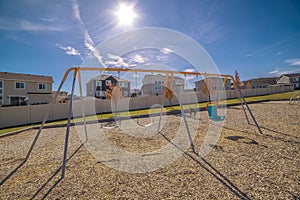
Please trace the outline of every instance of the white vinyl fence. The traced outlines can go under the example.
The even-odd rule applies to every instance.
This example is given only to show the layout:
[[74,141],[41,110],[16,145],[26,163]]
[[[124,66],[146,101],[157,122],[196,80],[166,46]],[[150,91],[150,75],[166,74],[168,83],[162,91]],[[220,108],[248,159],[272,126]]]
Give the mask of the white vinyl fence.
[[[49,104],[7,107],[0,107],[0,128],[10,127],[41,122],[49,111],[48,121],[63,119],[67,118],[69,103],[59,103],[54,105]],[[164,104],[164,106],[168,106],[170,101],[162,96],[140,96],[142,97],[126,98],[121,99],[118,103],[118,110],[122,111],[149,108],[157,104],[157,105]],[[114,111],[114,104],[107,100],[103,100],[91,98],[86,98],[82,104],[80,101],[74,101],[74,105],[73,108],[75,116],[79,116],[81,112],[82,108],[86,115],[93,115],[97,113],[106,113]],[[243,89],[242,93],[245,97],[287,92],[295,91],[294,90],[293,86],[287,86],[283,87],[274,87],[258,89]],[[208,96],[200,92],[195,93],[192,92],[188,93],[181,93],[179,96],[183,104],[186,104],[198,102],[208,101]],[[228,90],[225,97],[225,92],[221,93],[215,93],[216,98],[227,99],[238,98],[238,93],[234,90]],[[172,98],[172,105],[177,105],[178,102],[177,98]]]

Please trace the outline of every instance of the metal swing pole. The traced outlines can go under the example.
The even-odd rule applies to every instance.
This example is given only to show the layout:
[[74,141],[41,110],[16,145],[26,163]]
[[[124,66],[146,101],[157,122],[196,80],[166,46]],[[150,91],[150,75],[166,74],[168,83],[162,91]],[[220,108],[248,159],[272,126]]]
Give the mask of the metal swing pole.
[[57,98],[58,95],[70,71],[74,70],[76,68],[71,68],[66,71],[64,76],[53,98],[52,99],[51,103],[49,104],[49,108],[46,114],[45,115],[43,120],[31,145],[23,161],[12,171],[0,182],[0,186],[6,182],[16,171],[26,163],[30,156],[37,141],[40,135],[43,128],[44,128],[45,124],[49,117],[51,108]]
[[[165,96],[164,98],[162,94],[161,110],[159,120],[158,128],[157,132],[159,133],[160,129],[162,116],[164,105]],[[168,78],[169,74],[166,74],[165,85],[165,93],[166,91],[166,86],[168,83]]]
[[75,85],[76,77],[78,72],[78,68],[75,68],[74,73],[72,86],[70,102],[69,107],[68,117],[66,133],[64,148],[64,152],[63,156],[62,167],[61,179],[63,179],[65,175],[65,171],[67,159],[68,142],[69,138],[70,126],[72,111],[73,97]]
[[[135,89],[134,94],[135,92],[135,97],[137,97],[137,92],[138,94],[137,89],[138,91],[137,86],[138,88],[137,84],[138,86],[137,79],[137,72],[135,72]],[[138,112],[136,108],[135,107],[136,111],[136,120],[137,124],[139,124],[138,119]],[[136,101],[136,100],[137,99],[133,100]]]
[[[241,93],[242,92],[238,91],[240,93],[238,93],[240,98],[238,99],[240,99],[243,111],[248,124],[250,124],[250,122],[247,114],[245,109],[243,100],[242,99]],[[238,83],[235,81],[237,80],[233,80],[235,87],[237,87],[239,90]],[[224,80],[224,84],[225,86],[225,82]]]
[[244,106],[244,102],[241,100],[241,96],[240,98],[242,107],[244,113],[248,124],[250,124],[250,122],[247,114]]
[[[43,120],[41,125],[33,142],[25,158],[25,162],[27,161],[36,143],[41,132],[44,127],[45,124],[49,117],[50,112],[50,108],[49,108]],[[70,71],[67,71],[61,83],[60,84],[58,89],[56,93],[55,92],[55,96],[52,99],[52,101],[49,106],[50,107],[52,107],[64,83],[65,79],[67,76],[69,72]]]
[[84,128],[86,139],[84,143],[88,141],[87,129],[86,125],[86,121],[84,109],[83,104],[82,89],[81,75],[80,68],[79,68],[78,72],[78,76],[79,90],[80,94],[81,110],[83,118],[83,122]]
[[[99,76],[100,84],[101,82],[99,95],[100,99],[100,108],[102,108],[103,102],[102,102],[103,100],[102,93],[103,91],[105,95],[105,93],[103,90],[102,82],[103,84],[102,79],[102,75],[101,70],[99,70],[99,74],[100,74]],[[100,120],[101,122],[100,127],[102,130],[103,126],[102,121],[102,116],[101,109],[100,110]],[[96,88],[97,90],[97,85]]]
[[[246,101],[243,95],[242,94],[241,90],[239,88],[237,83],[235,83],[236,88],[239,93],[240,96],[242,100],[242,106],[244,103],[246,107],[250,114],[250,115],[254,122],[256,126],[260,133],[261,134],[263,134],[253,114]],[[244,111],[246,115],[245,109]],[[247,114],[246,117],[247,119]],[[244,109],[244,106],[243,108]],[[249,120],[248,121],[249,123]]]
[[187,121],[184,110],[182,103],[180,99],[180,98],[177,86],[176,87],[176,82],[174,78],[174,74],[172,73],[173,84],[174,84],[175,89],[179,104],[180,104],[181,114],[183,117],[186,128],[190,143],[191,147],[193,152],[196,153],[195,150],[194,146],[190,132],[190,131]]

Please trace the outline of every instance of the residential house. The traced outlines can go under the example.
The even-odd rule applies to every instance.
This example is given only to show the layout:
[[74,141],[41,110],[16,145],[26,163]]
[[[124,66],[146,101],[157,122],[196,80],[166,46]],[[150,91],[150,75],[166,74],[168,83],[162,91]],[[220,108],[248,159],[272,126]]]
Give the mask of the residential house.
[[141,89],[135,88],[136,89],[132,89],[131,92],[131,97],[137,97],[142,95],[143,94]]
[[[55,103],[65,103],[69,102],[68,92],[64,91],[60,91],[57,96],[55,100]],[[53,91],[52,93],[53,97],[56,95],[57,91]]]
[[[161,74],[146,74],[143,79],[142,82],[143,83],[142,90],[143,95],[161,95],[163,92],[163,87],[165,86],[166,76]],[[174,76],[175,83],[177,88],[178,92],[184,92],[185,83],[183,78],[179,78],[181,77]],[[170,76],[168,77],[169,83],[166,85],[168,85],[172,88],[175,88],[174,87],[174,83],[171,83],[172,79],[172,77]],[[175,93],[175,90],[173,89],[174,91]]]
[[39,104],[50,103],[52,100],[52,88],[53,80],[51,76],[34,75],[30,74],[24,74],[4,72],[0,72],[0,106],[15,106],[33,104]]
[[277,80],[277,84],[282,85],[293,85],[294,87],[294,89],[300,89],[300,73],[295,73],[293,74],[284,74],[280,76]]
[[247,88],[245,89],[250,89],[265,88],[276,84],[276,79],[277,81],[278,77],[263,77],[265,78],[260,78],[252,79],[245,81],[243,81],[244,85]]
[[120,88],[123,97],[130,97],[130,81],[125,80],[112,75],[99,75],[101,76],[97,76],[91,79],[86,83],[87,91],[87,96],[105,99],[106,97],[106,90],[110,88],[111,85],[116,85]]
[[226,79],[225,85],[224,83],[225,79],[224,78],[216,77],[207,77],[205,80],[203,79],[196,82],[195,83],[196,92],[200,92],[203,90],[203,86],[204,86],[206,82],[207,85],[209,90],[230,90],[231,88],[231,79]]

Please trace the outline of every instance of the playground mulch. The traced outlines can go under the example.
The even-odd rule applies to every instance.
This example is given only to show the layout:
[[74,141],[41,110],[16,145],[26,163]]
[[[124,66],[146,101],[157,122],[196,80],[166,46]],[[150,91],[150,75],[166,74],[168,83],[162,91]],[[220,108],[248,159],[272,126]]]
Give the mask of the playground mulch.
[[[207,156],[200,157],[192,152],[191,147],[183,151],[180,147],[174,146],[173,150],[183,153],[175,161],[154,171],[141,173],[129,173],[108,166],[116,160],[108,158],[101,160],[95,158],[82,143],[77,133],[76,127],[72,126],[70,130],[69,147],[66,175],[64,179],[60,179],[64,140],[66,127],[48,128],[43,130],[27,162],[26,162],[8,177],[9,174],[21,164],[38,130],[29,130],[13,135],[0,138],[0,180],[5,180],[0,187],[0,199],[151,199],[300,199],[300,105],[290,105],[284,101],[279,102],[268,102],[249,105],[261,127],[263,134],[259,134],[256,126],[248,124],[240,106],[227,108],[227,114],[221,134],[216,144],[209,144],[213,149]],[[104,133],[113,145],[130,152],[135,152],[145,155],[166,146],[175,136],[179,126],[180,115],[169,115],[160,134],[155,134],[147,138],[140,138],[125,134],[118,128],[103,129]],[[213,128],[221,125],[209,120],[205,111],[200,113],[199,124],[194,142],[197,153],[202,144],[209,126]],[[140,123],[149,123],[149,119],[140,119]],[[188,116],[188,121],[194,120]],[[95,124],[87,125],[92,128]],[[153,164],[149,158],[149,165]]]

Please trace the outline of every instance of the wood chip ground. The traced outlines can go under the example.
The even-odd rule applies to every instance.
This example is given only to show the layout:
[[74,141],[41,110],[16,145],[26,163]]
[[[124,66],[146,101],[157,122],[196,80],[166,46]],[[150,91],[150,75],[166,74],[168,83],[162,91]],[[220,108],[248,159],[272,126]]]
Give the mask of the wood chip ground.
[[[212,145],[213,149],[209,154],[202,158],[193,153],[189,147],[181,156],[169,165],[151,172],[141,173],[128,173],[111,168],[103,162],[98,160],[88,151],[79,138],[75,126],[71,127],[66,175],[64,179],[60,180],[60,167],[62,160],[64,140],[66,127],[48,128],[43,130],[28,160],[0,186],[0,199],[143,199],[300,199],[300,105],[290,105],[286,102],[268,102],[249,105],[253,112],[263,132],[261,136],[254,125],[248,125],[241,107],[237,106],[228,108],[225,123],[217,143]],[[173,139],[180,115],[168,116],[168,120],[161,133],[147,138],[137,138],[123,133],[117,128],[108,129],[104,132],[113,144],[127,151],[146,153],[162,147],[168,144],[167,138]],[[0,138],[0,180],[4,180],[10,172],[16,168],[23,160],[38,130],[29,130],[14,135]],[[196,152],[200,147],[210,122],[206,112],[200,112],[200,121],[194,141]]]

